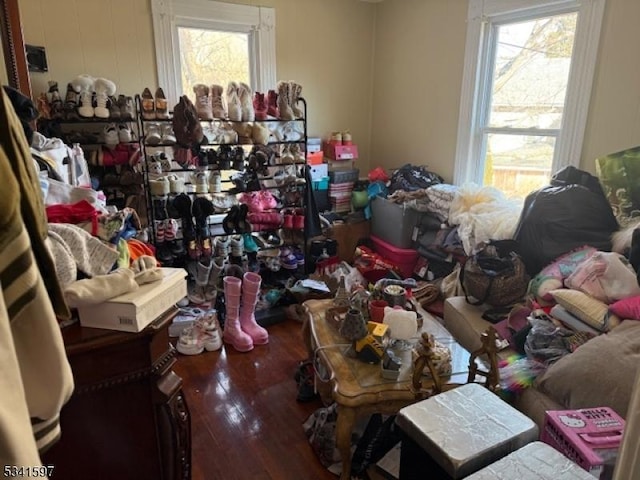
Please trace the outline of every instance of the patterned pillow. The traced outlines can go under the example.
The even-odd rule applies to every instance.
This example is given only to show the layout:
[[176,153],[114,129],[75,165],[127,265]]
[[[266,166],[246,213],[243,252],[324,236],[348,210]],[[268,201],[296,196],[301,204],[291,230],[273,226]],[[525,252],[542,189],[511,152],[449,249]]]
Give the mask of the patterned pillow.
[[558,289],[550,292],[555,301],[583,322],[592,327],[602,332],[608,331],[619,324],[619,317],[609,313],[608,305],[578,290],[564,289]]
[[535,296],[538,300],[542,300],[546,302],[553,302],[553,297],[550,292],[563,287],[565,279],[574,272],[578,265],[593,255],[597,251],[594,247],[584,246],[560,256],[536,275],[531,281],[529,285],[529,293]]

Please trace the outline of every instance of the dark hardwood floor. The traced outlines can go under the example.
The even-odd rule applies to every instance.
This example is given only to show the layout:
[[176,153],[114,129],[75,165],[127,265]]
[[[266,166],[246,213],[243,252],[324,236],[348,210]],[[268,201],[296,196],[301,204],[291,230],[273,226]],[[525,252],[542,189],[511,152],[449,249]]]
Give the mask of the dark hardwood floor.
[[297,387],[294,377],[297,363],[307,357],[301,330],[302,325],[294,320],[288,320],[268,327],[270,341],[268,345],[256,347],[249,353],[239,353],[226,344],[221,350],[193,356],[179,356],[175,371],[183,380],[183,386],[191,415],[192,441],[192,480],[320,480],[337,478],[321,465],[311,448],[303,431],[302,424],[312,412],[323,405],[319,399],[305,404],[296,401]]

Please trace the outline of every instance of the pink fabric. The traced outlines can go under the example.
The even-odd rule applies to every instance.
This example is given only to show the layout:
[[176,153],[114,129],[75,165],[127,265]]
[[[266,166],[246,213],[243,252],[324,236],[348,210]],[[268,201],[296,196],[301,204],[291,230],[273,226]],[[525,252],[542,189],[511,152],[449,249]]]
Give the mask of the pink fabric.
[[239,316],[242,281],[236,277],[226,276],[223,280],[224,287],[226,314],[223,335],[223,341],[233,346],[237,351],[246,352],[253,349],[253,342],[250,336],[241,329]]
[[614,314],[622,320],[627,319],[640,320],[640,296],[635,296],[620,300],[614,303],[609,306],[609,312]]
[[243,275],[242,296],[242,306],[240,314],[240,324],[243,331],[251,337],[254,345],[262,345],[267,344],[269,339],[268,332],[262,327],[258,325],[255,319],[255,308],[260,290],[261,282],[261,276],[253,272],[248,272]]

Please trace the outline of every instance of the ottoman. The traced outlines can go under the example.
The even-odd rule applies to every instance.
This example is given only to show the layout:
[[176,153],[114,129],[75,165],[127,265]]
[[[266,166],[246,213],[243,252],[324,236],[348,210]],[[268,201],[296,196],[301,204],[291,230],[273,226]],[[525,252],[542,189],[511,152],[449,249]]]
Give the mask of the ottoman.
[[490,465],[469,476],[466,480],[512,480],[517,476],[518,480],[594,480],[593,476],[552,447],[544,443],[536,441],[527,445]]
[[467,384],[401,409],[396,418],[397,424],[403,432],[399,480],[428,479],[460,479],[473,473],[533,441],[538,439],[538,428],[533,421],[509,405],[492,392],[477,384]]

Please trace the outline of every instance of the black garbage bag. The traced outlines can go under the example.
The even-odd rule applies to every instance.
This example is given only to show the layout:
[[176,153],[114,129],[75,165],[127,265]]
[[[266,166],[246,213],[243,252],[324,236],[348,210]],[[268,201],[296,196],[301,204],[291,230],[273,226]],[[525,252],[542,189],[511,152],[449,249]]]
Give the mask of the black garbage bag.
[[411,164],[405,164],[394,172],[390,180],[389,193],[392,193],[397,190],[413,191],[427,188],[435,184],[443,183],[444,179],[439,175],[426,169],[424,166],[415,166]]
[[533,276],[559,256],[576,248],[588,245],[602,251],[611,251],[611,234],[619,229],[618,223],[597,179],[587,172],[580,171],[571,166],[557,173],[549,185],[528,195],[525,202],[514,237],[520,247],[520,252],[529,275]]

